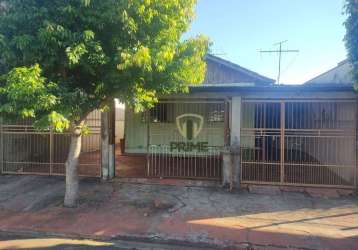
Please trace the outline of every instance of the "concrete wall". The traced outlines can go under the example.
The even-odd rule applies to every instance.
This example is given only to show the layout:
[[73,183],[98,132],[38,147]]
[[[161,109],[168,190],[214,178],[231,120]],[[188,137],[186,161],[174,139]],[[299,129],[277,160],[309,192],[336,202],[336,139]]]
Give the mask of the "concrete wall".
[[115,129],[115,144],[120,143],[120,139],[123,139],[124,137],[124,122],[125,116],[124,105],[122,108],[122,106],[120,107],[116,107],[116,112]]
[[143,113],[135,113],[132,109],[126,108],[125,111],[125,127],[124,131],[125,145],[125,153],[146,153],[147,143],[147,125],[144,118],[145,114]]

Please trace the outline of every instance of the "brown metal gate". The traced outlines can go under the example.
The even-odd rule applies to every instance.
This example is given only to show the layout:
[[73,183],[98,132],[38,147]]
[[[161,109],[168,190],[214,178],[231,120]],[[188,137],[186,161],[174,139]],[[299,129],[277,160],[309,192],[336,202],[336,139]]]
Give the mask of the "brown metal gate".
[[288,185],[313,186],[354,187],[356,182],[356,102],[345,100],[312,100],[278,101],[244,100],[242,105],[241,154],[241,173],[242,183],[281,184]]
[[158,105],[148,112],[147,117],[148,123],[148,148],[147,169],[146,173],[148,177],[186,178],[195,179],[204,179],[217,180],[221,179],[222,171],[222,159],[221,150],[225,143],[225,132],[227,112],[225,112],[226,106],[224,100],[172,100],[168,101],[162,100]]
[[[48,175],[65,175],[65,163],[68,153],[70,141],[70,133],[56,133],[52,131],[38,131],[33,128],[30,121],[20,121],[13,124],[0,124],[0,155],[1,173],[6,174],[25,174]],[[86,118],[86,123],[89,127],[91,132],[89,136],[84,136],[82,140],[82,148],[78,170],[80,176],[90,176],[99,177],[101,174],[101,137],[100,133],[101,123],[101,115],[99,111],[94,111]]]

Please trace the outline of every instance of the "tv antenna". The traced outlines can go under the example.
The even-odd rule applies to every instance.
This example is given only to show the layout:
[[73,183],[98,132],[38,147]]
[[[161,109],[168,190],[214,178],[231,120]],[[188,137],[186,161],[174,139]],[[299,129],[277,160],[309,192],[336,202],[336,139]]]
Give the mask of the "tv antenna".
[[225,56],[228,54],[226,53],[211,53],[211,55],[216,56]]
[[289,40],[285,40],[277,43],[273,44],[274,46],[278,46],[278,49],[276,50],[260,50],[260,53],[278,53],[279,55],[278,69],[277,84],[280,84],[281,68],[282,57],[282,53],[297,53],[300,51],[296,49],[292,49],[282,50],[282,44],[286,43]]

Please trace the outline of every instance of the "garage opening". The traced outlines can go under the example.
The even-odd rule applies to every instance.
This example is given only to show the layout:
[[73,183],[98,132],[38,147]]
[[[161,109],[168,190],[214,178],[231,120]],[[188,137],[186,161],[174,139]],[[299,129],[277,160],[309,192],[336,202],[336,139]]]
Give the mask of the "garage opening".
[[355,178],[356,164],[356,102],[348,100],[313,100],[279,101],[244,100],[242,108],[241,153],[241,173],[242,183],[272,184],[345,187],[354,187],[356,182]]

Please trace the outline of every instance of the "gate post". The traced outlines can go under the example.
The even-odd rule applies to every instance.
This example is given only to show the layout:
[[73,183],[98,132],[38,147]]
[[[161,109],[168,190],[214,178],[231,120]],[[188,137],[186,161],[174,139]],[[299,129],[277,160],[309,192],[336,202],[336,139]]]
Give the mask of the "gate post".
[[285,181],[285,139],[285,102],[281,100],[280,107],[280,113],[281,111],[280,120],[280,143],[280,182],[282,185]]
[[223,162],[222,185],[224,188],[228,188],[231,190],[236,188],[240,188],[241,181],[240,178],[240,148],[238,144],[238,141],[234,141],[230,146],[224,148],[223,153],[222,151],[223,157]]
[[50,161],[50,175],[54,174],[53,173],[53,165],[54,159],[53,161],[54,149],[54,133],[53,128],[51,125],[49,138],[50,142],[49,140],[50,146],[50,153],[49,157]]
[[232,170],[231,179],[234,185],[234,188],[240,188],[241,184],[241,163],[240,158],[241,158],[240,154],[241,144],[241,120],[242,100],[241,96],[236,96],[232,98],[231,112],[230,116],[231,116],[230,122],[231,120],[230,150]]
[[108,149],[109,151],[108,145],[108,141],[109,137],[108,132],[108,113],[106,112],[101,112],[101,171],[102,179],[104,180],[108,180],[109,176],[109,158]]
[[232,189],[231,176],[232,174],[231,169],[232,171],[231,161],[231,157],[229,147],[224,147],[223,151],[222,152],[223,161],[222,168],[222,187],[226,188],[230,188],[230,190]]
[[101,114],[101,164],[102,180],[108,180],[114,178],[115,174],[115,110],[114,101],[111,101],[109,111],[103,112]]
[[146,172],[148,178],[150,175],[150,149],[151,151],[150,144],[150,111],[147,109],[145,112],[146,127],[147,131],[146,132],[146,144],[147,148],[146,159]]

